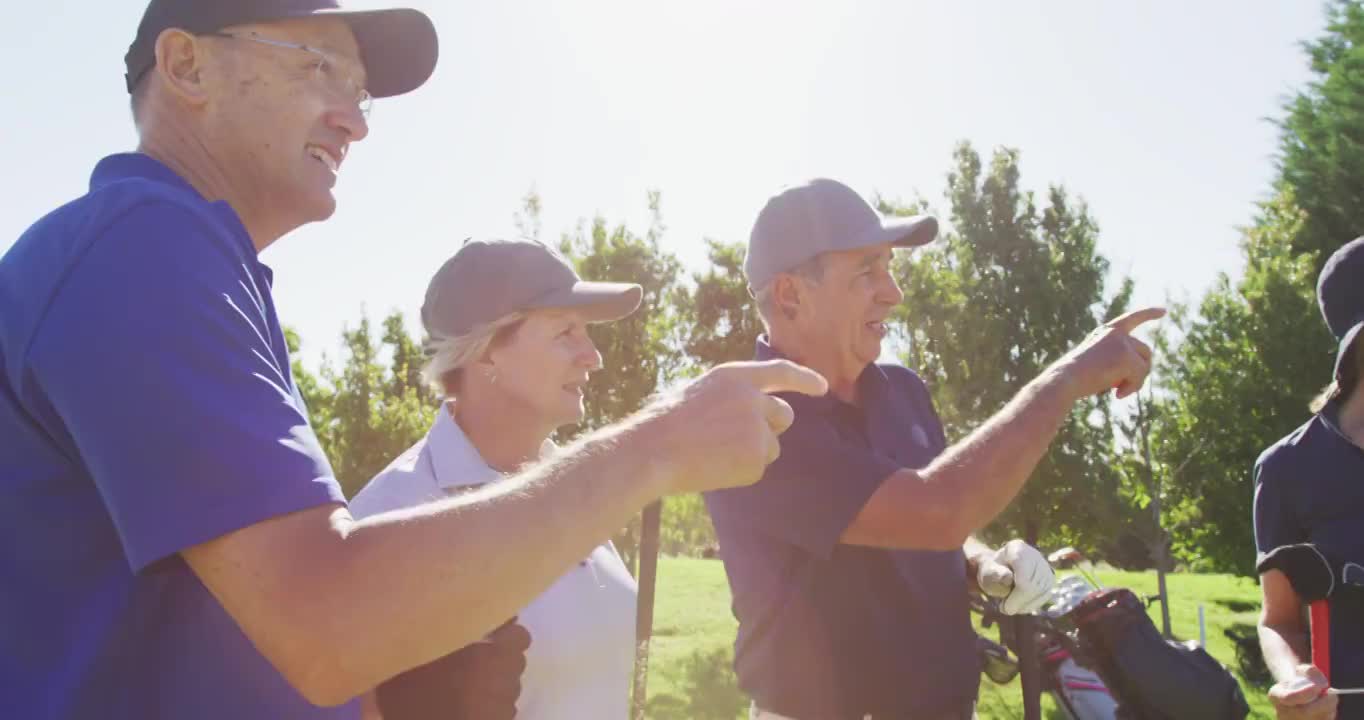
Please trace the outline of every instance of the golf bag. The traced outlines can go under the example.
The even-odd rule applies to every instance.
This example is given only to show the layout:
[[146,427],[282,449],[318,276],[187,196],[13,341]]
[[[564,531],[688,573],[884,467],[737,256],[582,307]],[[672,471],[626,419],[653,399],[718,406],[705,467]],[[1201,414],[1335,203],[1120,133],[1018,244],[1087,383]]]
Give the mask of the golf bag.
[[1063,643],[1056,642],[1042,648],[1042,668],[1047,691],[1052,694],[1063,715],[1070,720],[1110,720],[1120,717],[1117,702],[1104,680],[1094,670],[1079,663]]
[[1117,717],[1133,720],[1181,720],[1189,717],[1204,720],[1241,720],[1249,715],[1249,708],[1235,678],[1202,648],[1193,643],[1184,644],[1166,640],[1151,621],[1141,601],[1128,589],[1112,588],[1092,592],[1066,615],[1076,630],[1077,648],[1086,664],[1096,669],[1118,704]]

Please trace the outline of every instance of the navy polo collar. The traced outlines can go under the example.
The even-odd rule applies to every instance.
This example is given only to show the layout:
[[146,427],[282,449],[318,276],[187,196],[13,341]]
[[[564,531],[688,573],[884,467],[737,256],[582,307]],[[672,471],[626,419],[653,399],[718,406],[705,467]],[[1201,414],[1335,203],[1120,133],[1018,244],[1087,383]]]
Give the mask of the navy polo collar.
[[1364,448],[1358,447],[1341,426],[1339,418],[1340,410],[1340,399],[1333,399],[1328,402],[1317,415],[1323,425],[1347,446],[1357,451],[1364,453]]
[[210,211],[240,243],[250,258],[256,258],[258,253],[249,234],[235,210],[225,201],[207,202],[191,184],[166,165],[144,153],[135,152],[110,155],[99,161],[92,173],[89,187],[92,192],[119,181],[131,178],[138,178],[169,186],[188,194],[198,201],[206,203]]
[[[870,363],[859,376],[857,382],[860,394],[869,401],[884,395],[876,391],[886,386],[889,380],[884,370],[875,363]],[[831,413],[841,405],[848,405],[831,393],[821,396],[809,396],[797,393],[792,393],[782,396],[790,403],[824,413]],[[762,361],[777,359],[790,359],[772,346],[765,335],[759,335],[755,342],[755,360]]]

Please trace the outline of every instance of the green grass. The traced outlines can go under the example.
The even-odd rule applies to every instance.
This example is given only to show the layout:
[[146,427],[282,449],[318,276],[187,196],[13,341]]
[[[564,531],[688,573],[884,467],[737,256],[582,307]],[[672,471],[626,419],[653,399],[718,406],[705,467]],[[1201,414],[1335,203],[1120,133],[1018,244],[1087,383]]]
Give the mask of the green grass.
[[[652,720],[728,720],[746,717],[747,702],[735,688],[731,669],[732,645],[737,625],[730,609],[730,596],[720,561],[685,558],[661,558],[659,568],[654,635],[650,655],[648,718]],[[1198,639],[1198,604],[1204,604],[1209,653],[1237,673],[1235,650],[1222,630],[1235,625],[1254,626],[1258,612],[1259,590],[1252,580],[1224,575],[1173,574],[1168,577],[1172,632],[1180,639]],[[1018,681],[1000,687],[983,678],[979,710],[981,719],[1022,718],[1021,698]],[[1142,595],[1156,593],[1156,574],[1100,571],[1098,579],[1106,585],[1127,587]],[[1263,689],[1247,686],[1243,679],[1243,688],[1252,708],[1252,717],[1273,717]],[[1045,717],[1060,717],[1044,694],[1043,707]],[[1151,613],[1159,628],[1159,604],[1153,604]]]

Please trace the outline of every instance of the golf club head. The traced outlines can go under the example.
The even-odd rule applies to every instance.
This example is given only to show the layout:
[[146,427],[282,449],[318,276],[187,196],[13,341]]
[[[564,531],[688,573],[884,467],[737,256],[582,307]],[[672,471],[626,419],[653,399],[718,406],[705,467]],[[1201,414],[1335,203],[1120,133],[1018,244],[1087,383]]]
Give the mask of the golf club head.
[[1074,548],[1067,546],[1054,551],[1047,556],[1047,560],[1054,568],[1065,569],[1073,567],[1084,560],[1084,555]]
[[1286,576],[1296,593],[1309,603],[1329,597],[1336,590],[1336,573],[1326,555],[1313,544],[1302,543],[1277,547],[1265,555],[1257,564],[1257,572],[1261,574],[1270,570],[1278,570]]

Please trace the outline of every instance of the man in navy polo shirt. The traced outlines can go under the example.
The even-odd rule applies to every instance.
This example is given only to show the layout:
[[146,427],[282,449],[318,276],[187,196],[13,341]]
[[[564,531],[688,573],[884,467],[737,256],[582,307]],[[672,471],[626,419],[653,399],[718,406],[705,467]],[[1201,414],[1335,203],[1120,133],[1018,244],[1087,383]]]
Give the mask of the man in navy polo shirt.
[[365,138],[370,97],[401,94],[424,83],[436,63],[437,39],[429,19],[413,9],[341,14],[326,0],[152,0],[125,61],[140,151],[106,158],[95,167],[88,193],[38,220],[0,260],[0,689],[0,718],[179,718],[357,718],[356,697],[388,678],[446,655],[499,626],[646,504],[662,495],[756,481],[791,418],[791,408],[764,390],[824,391],[822,378],[789,362],[719,367],[648,412],[572,446],[560,457],[490,490],[357,522],[350,517],[290,374],[286,345],[271,297],[272,274],[256,255],[290,230],[332,215],[334,182],[351,143]]
[[[1355,239],[1335,252],[1324,267],[1318,282],[1319,309],[1338,344],[1331,384],[1313,406],[1314,416],[1302,426],[1264,451],[1254,465],[1255,493],[1253,515],[1256,550],[1259,558],[1280,546],[1309,542],[1340,562],[1364,565],[1364,238]],[[1311,665],[1304,602],[1282,571],[1269,569],[1260,576],[1264,603],[1258,632],[1266,664],[1278,683],[1268,693],[1280,718],[1364,718],[1364,695],[1325,695],[1328,684],[1320,669]],[[1330,685],[1339,688],[1364,687],[1364,590],[1362,577],[1338,577],[1339,587],[1327,600],[1330,611]]]
[[753,717],[765,720],[959,719],[972,717],[978,685],[977,643],[969,618],[968,591],[973,584],[1002,599],[1005,613],[1029,612],[1042,602],[1054,578],[1038,551],[1017,540],[994,552],[968,538],[1005,508],[1026,481],[1076,400],[1117,387],[1121,396],[1137,391],[1149,370],[1150,349],[1128,334],[1135,326],[1164,314],[1159,308],[1136,312],[1101,328],[1026,387],[1008,406],[966,439],[949,448],[927,389],[916,373],[895,364],[876,364],[890,311],[904,299],[889,270],[893,248],[929,243],[937,234],[937,221],[927,216],[886,222],[853,190],[833,180],[821,179],[787,189],[769,201],[754,224],[744,269],[768,333],[758,341],[758,358],[789,358],[822,372],[831,384],[827,397],[790,399],[797,420],[781,440],[781,454],[755,486],[706,493],[740,624],[734,654],[740,685],[754,699]]

